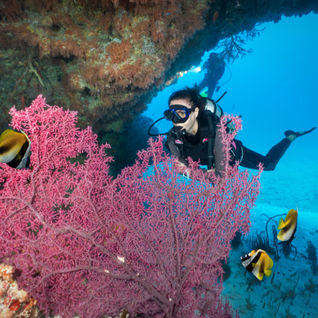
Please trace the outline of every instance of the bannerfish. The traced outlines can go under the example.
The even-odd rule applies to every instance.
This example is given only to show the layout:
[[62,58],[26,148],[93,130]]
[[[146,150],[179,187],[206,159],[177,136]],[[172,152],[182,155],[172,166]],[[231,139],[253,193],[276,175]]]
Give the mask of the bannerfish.
[[241,257],[241,261],[244,268],[248,271],[252,273],[257,279],[262,280],[265,274],[266,276],[270,276],[272,272],[271,268],[273,267],[273,261],[265,251],[261,249],[256,250],[258,251],[252,250],[249,254],[245,254],[247,255]]
[[23,131],[19,132],[11,129],[7,129],[1,133],[0,138],[0,162],[8,164],[11,167],[19,169],[25,168],[28,166],[30,154],[31,143],[27,135]]
[[290,209],[292,210],[289,210],[287,215],[285,219],[281,218],[278,225],[278,230],[280,230],[277,236],[277,239],[283,242],[290,242],[294,237],[296,230],[297,226],[298,210]]

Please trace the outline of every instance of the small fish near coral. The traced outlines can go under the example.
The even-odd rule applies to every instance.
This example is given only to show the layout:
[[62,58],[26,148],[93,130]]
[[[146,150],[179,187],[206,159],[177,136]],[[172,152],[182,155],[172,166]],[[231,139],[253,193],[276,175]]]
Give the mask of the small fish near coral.
[[249,253],[243,256],[241,256],[241,260],[242,264],[245,269],[253,274],[258,280],[262,280],[264,276],[264,275],[269,276],[271,275],[272,271],[273,264],[273,260],[270,257],[264,250],[260,249],[256,250],[253,250]]
[[8,164],[11,167],[19,169],[27,168],[29,163],[31,143],[27,135],[23,131],[19,132],[11,129],[7,129],[1,133],[0,138],[0,162]]
[[278,230],[280,230],[280,231],[277,236],[277,238],[279,241],[288,243],[292,241],[294,237],[297,228],[298,210],[292,209],[290,210],[289,210],[287,215],[285,219],[281,218],[278,225]]

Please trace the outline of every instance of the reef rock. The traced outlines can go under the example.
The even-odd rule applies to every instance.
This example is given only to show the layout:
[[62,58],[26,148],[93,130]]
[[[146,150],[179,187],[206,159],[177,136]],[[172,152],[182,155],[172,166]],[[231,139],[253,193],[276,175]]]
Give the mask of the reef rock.
[[7,126],[7,110],[14,104],[19,108],[26,106],[39,94],[46,96],[48,103],[58,104],[79,112],[79,120],[82,125],[91,124],[96,131],[115,132],[122,127],[124,122],[132,118],[142,110],[153,95],[167,83],[171,83],[177,74],[199,60],[205,50],[213,48],[219,40],[227,37],[231,40],[225,51],[228,56],[234,58],[233,51],[237,47],[234,36],[240,31],[253,30],[256,23],[266,20],[279,20],[281,15],[303,14],[317,9],[317,0],[295,0],[291,2],[280,0],[197,0],[78,0],[74,1],[62,0],[0,0],[0,84],[1,108],[0,129]]

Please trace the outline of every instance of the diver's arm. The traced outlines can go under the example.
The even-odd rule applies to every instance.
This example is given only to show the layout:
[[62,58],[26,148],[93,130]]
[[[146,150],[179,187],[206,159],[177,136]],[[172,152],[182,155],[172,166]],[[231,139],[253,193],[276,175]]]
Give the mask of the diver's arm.
[[167,137],[167,142],[166,144],[172,156],[176,157],[178,160],[179,161],[185,165],[187,164],[186,160],[182,158],[180,151],[175,142],[176,142],[176,140],[172,135],[170,132]]
[[175,138],[170,134],[168,134],[167,141],[167,146],[172,156],[175,157],[177,165],[178,173],[188,176],[187,161],[183,158],[182,157],[179,149],[175,143]]

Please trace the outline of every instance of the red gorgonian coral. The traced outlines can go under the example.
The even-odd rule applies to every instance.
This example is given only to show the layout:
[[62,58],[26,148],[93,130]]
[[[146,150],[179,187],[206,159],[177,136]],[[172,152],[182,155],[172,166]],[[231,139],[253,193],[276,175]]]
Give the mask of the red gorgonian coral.
[[[90,128],[83,130],[76,128],[76,113],[47,105],[41,95],[29,107],[21,111],[11,108],[12,128],[25,131],[32,143],[30,169],[17,170],[0,163],[0,261],[14,266],[20,274],[18,278],[19,285],[28,291],[47,314],[59,314],[65,317],[72,317],[75,313],[83,317],[99,317],[103,314],[114,315],[125,309],[132,314],[143,313],[151,317],[228,317],[231,311],[230,306],[221,302],[222,276],[221,260],[227,259],[230,248],[230,241],[238,230],[245,232],[249,229],[249,212],[255,201],[259,188],[259,175],[250,177],[247,171],[240,172],[236,167],[230,167],[227,163],[225,177],[219,180],[212,172],[206,174],[198,168],[198,164],[192,162],[189,167],[192,179],[186,179],[179,175],[175,160],[164,153],[161,140],[151,141],[148,149],[140,152],[135,165],[124,169],[114,180],[108,175],[108,168],[111,158],[105,154],[106,145],[99,146],[96,137]],[[222,123],[225,146],[228,150],[233,135],[226,134],[224,118]],[[232,122],[239,124],[235,117]]]

